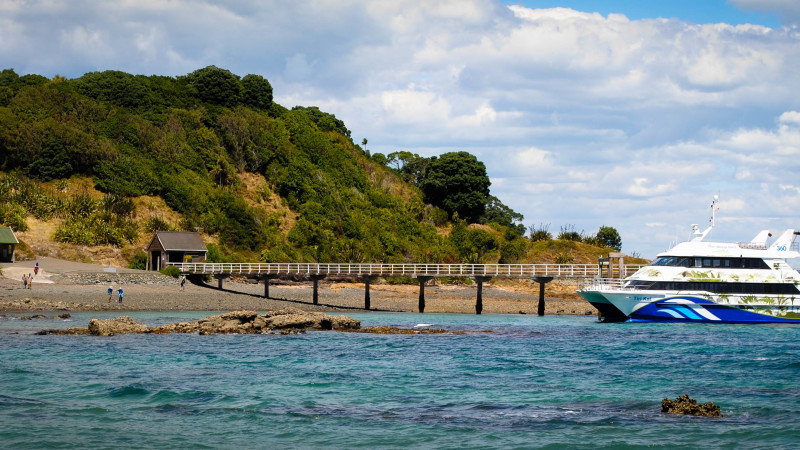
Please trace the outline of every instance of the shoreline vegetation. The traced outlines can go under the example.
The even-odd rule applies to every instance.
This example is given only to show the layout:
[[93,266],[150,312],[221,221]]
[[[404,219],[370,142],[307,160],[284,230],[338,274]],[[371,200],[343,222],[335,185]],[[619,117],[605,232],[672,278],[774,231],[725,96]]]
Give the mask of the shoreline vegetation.
[[[3,274],[0,278],[0,311],[8,313],[34,311],[225,311],[247,310],[265,311],[295,308],[307,311],[342,312],[364,312],[364,283],[324,280],[319,283],[318,305],[313,305],[313,290],[310,281],[273,280],[270,284],[270,298],[264,298],[264,286],[242,278],[225,279],[222,290],[216,289],[216,281],[203,285],[187,283],[181,292],[179,280],[158,273],[115,268],[126,277],[106,272],[103,266],[72,262],[42,257],[40,274],[35,276],[31,289],[23,289],[22,274],[32,272],[33,260],[2,265]],[[483,284],[483,314],[538,314],[538,285],[529,280],[514,281],[495,279],[493,284]],[[474,314],[477,293],[475,285],[425,285],[426,313],[457,313]],[[400,312],[418,312],[419,286],[373,282],[370,286],[371,311]],[[595,315],[593,306],[576,296],[574,283],[555,281],[546,286],[545,315]],[[119,304],[116,290],[121,286],[125,291],[123,302]],[[109,300],[108,287],[114,288],[114,295]]]

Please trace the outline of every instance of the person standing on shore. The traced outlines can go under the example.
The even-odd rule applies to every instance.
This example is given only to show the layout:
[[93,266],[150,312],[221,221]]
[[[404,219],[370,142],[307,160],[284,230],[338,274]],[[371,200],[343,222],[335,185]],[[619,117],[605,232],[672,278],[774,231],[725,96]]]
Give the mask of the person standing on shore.
[[184,290],[184,286],[186,282],[186,277],[184,276],[181,277],[180,286],[180,291],[182,291]]
[[38,260],[35,264],[34,269],[34,275],[38,275],[39,267],[39,265]]
[[123,301],[123,295],[124,297],[123,289],[120,287],[118,290],[118,303],[120,303],[120,305]]
[[23,284],[23,289],[27,289],[28,279],[26,274],[23,274],[22,280]]
[[32,288],[32,284],[33,278],[32,274],[29,273],[28,275],[27,288],[30,289]]
[[113,290],[113,286],[109,286],[107,290],[108,296],[108,303],[111,303],[114,289]]

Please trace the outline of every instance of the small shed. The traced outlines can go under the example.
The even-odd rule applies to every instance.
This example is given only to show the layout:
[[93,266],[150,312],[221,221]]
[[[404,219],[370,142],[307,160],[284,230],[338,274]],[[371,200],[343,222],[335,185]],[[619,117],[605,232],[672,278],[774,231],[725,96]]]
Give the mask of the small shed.
[[14,262],[15,248],[19,243],[13,231],[10,227],[4,226],[0,228],[0,262]]
[[190,232],[160,231],[156,232],[146,250],[148,255],[147,268],[149,270],[157,271],[165,267],[167,263],[198,262],[204,262],[206,258],[207,249],[199,233]]

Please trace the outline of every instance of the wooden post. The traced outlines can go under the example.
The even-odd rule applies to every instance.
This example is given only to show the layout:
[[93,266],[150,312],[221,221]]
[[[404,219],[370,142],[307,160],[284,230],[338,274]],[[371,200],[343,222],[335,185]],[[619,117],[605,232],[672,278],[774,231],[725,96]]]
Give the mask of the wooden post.
[[424,286],[426,282],[433,278],[432,276],[417,276],[416,278],[418,279],[420,284],[420,288],[418,308],[420,313],[424,313],[425,305],[425,301]]
[[482,287],[484,282],[488,281],[493,277],[485,276],[475,276],[474,278],[477,284],[477,289],[476,310],[476,314],[479,315],[481,314],[483,309],[482,298]]
[[311,278],[313,282],[313,304],[316,305],[318,304],[318,281],[326,277],[322,274],[315,274],[313,275],[309,275],[309,278]]
[[532,279],[540,285],[539,293],[539,297],[538,310],[537,312],[539,316],[545,316],[545,284],[553,280],[553,277],[536,276]]
[[[619,252],[610,252],[609,255],[609,260],[615,260],[616,260],[618,269],[618,278],[621,279],[625,278],[625,269],[623,260],[625,255]],[[609,261],[609,266],[611,266],[611,262]],[[608,277],[611,278],[611,276]]]
[[262,275],[262,276],[264,280],[264,298],[270,298],[269,290],[270,282],[271,279],[277,278],[277,274],[264,274],[266,275]]
[[364,281],[365,285],[365,297],[364,310],[370,310],[371,308],[370,287],[370,283],[377,278],[377,275],[363,275],[359,277]]

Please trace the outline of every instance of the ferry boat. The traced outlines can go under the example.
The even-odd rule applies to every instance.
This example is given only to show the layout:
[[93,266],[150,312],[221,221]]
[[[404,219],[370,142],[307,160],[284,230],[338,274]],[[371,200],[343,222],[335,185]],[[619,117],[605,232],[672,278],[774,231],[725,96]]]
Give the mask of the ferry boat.
[[690,322],[713,323],[800,323],[800,273],[787,263],[787,259],[800,258],[800,249],[794,239],[800,232],[788,228],[771,243],[772,234],[767,230],[761,231],[751,241],[740,243],[708,242],[704,240],[714,227],[716,196],[712,204],[711,225],[700,233],[698,225],[693,225],[692,239],[676,245],[667,251],[657,255],[656,259],[625,279],[612,279],[596,278],[587,286],[578,291],[581,296],[596,307],[606,322]]

